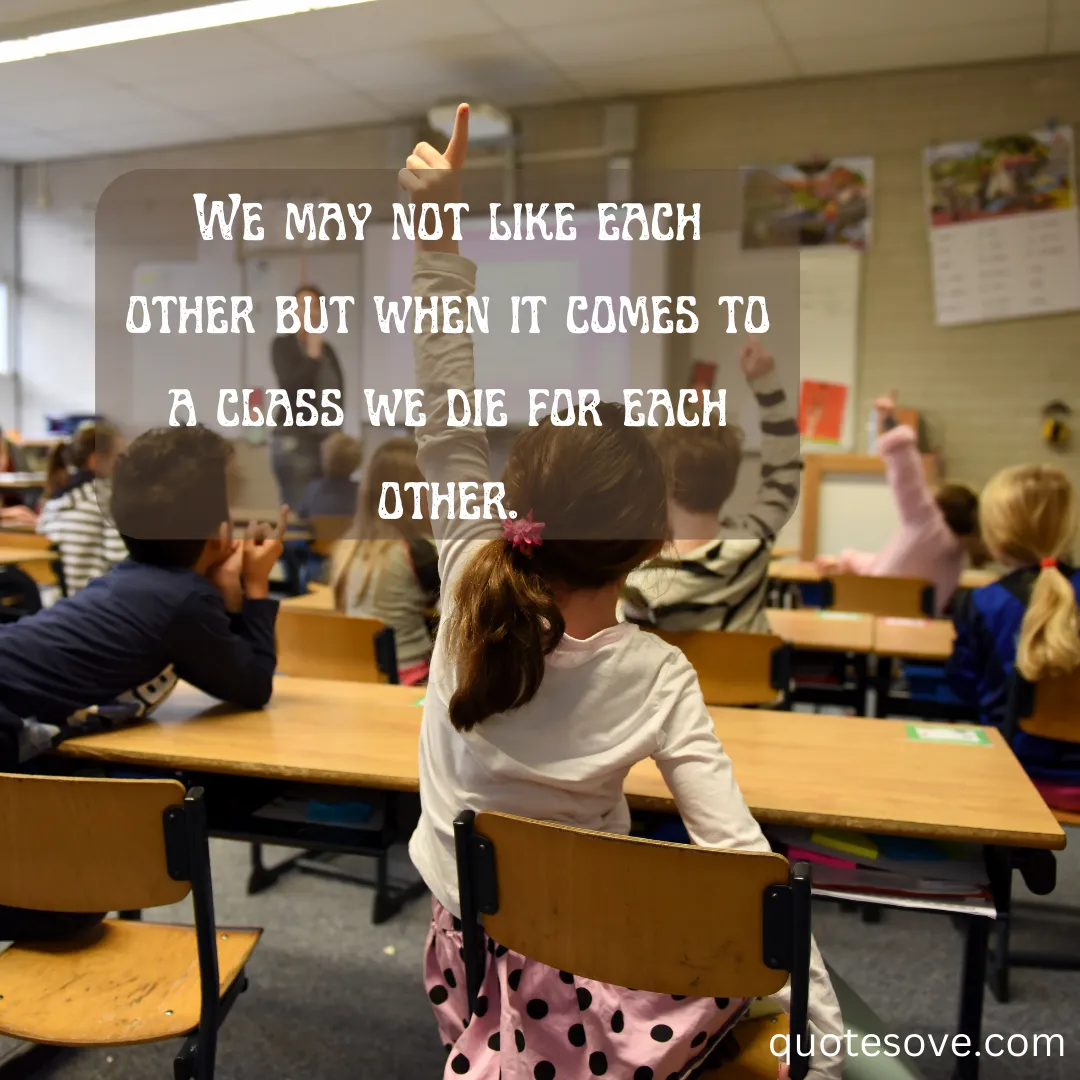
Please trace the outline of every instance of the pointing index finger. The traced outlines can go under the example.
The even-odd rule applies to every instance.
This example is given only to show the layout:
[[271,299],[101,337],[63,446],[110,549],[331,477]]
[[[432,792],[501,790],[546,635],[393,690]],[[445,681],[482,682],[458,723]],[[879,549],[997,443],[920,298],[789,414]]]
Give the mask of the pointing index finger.
[[468,143],[469,125],[469,114],[470,108],[468,104],[463,103],[458,106],[455,118],[454,129],[448,146],[444,156],[452,168],[461,168],[465,161]]
[[274,539],[280,541],[284,539],[286,532],[288,523],[289,509],[288,505],[283,504],[280,509],[279,520],[273,534]]

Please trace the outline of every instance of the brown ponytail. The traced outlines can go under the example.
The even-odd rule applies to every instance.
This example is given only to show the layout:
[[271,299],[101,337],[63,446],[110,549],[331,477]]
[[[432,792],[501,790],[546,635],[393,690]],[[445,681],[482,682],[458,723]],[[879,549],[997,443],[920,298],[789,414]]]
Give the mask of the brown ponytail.
[[449,705],[450,720],[458,730],[467,731],[491,716],[522,706],[534,698],[542,683],[546,658],[560,643],[566,629],[555,591],[599,590],[624,579],[630,571],[659,552],[668,536],[666,474],[659,455],[642,430],[624,427],[622,407],[605,403],[598,406],[600,426],[555,426],[548,418],[520,434],[511,449],[504,477],[505,505],[522,517],[531,511],[536,522],[545,523],[541,544],[523,552],[501,537],[481,546],[457,582],[440,631],[446,633],[458,683]]
[[545,657],[557,646],[566,626],[549,585],[538,572],[533,557],[517,551],[503,539],[496,539],[480,549],[463,572],[456,587],[454,614],[448,629],[451,652],[458,657],[457,688],[449,703],[450,720],[459,731],[468,731],[489,716],[518,707],[534,698],[544,675]]
[[980,516],[984,541],[996,559],[1017,566],[1041,565],[1022,623],[1017,646],[1016,669],[1030,681],[1067,674],[1080,665],[1080,630],[1078,624],[1076,595],[1070,581],[1059,569],[1056,561],[1069,555],[1077,530],[1077,506],[1071,483],[1063,470],[1047,466],[1022,466],[1005,469],[989,482],[981,498]]

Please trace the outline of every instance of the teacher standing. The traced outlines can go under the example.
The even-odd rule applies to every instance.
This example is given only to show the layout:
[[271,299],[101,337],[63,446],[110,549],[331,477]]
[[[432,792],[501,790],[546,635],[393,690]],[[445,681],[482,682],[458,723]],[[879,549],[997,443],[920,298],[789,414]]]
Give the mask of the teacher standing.
[[[303,285],[295,292],[302,327],[295,334],[278,336],[272,342],[271,359],[279,387],[287,393],[295,416],[298,390],[314,390],[316,407],[322,400],[323,391],[333,389],[340,391],[342,406],[344,401],[343,377],[339,361],[331,345],[319,334],[305,330],[305,305],[309,303],[311,311],[310,322],[319,325],[322,294],[315,286]],[[320,476],[320,445],[327,436],[339,429],[322,425],[320,411],[320,423],[310,427],[271,427],[271,459],[282,502],[292,507],[298,506],[307,485]]]

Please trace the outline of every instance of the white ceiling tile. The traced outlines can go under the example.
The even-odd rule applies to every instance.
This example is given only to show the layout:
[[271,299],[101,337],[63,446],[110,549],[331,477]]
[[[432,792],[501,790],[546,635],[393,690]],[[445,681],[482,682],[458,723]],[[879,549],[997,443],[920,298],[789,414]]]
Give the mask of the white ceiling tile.
[[424,111],[434,102],[457,96],[481,96],[507,106],[571,96],[579,89],[548,61],[534,53],[511,34],[452,38],[436,42],[418,42],[404,48],[390,49],[361,57],[322,57],[318,62],[320,69],[366,93],[387,106],[396,117]]
[[981,24],[1007,20],[1024,21],[1045,31],[1049,0],[763,0],[778,30],[787,41],[795,42],[878,36],[905,31],[914,34],[945,26],[977,28]]
[[67,56],[50,56],[29,60],[0,64],[0,100],[6,104],[30,100],[43,100],[51,98],[73,96],[93,90],[115,87],[115,81],[100,78],[92,79],[68,63]]
[[638,93],[653,93],[778,80],[791,77],[794,73],[792,62],[784,50],[778,45],[727,52],[712,52],[703,54],[646,60],[628,60],[618,64],[583,65],[569,72],[589,95],[620,96]]
[[0,7],[0,25],[16,24],[48,17],[57,17],[72,13],[85,12],[102,6],[103,0],[4,0]]
[[790,47],[801,72],[812,76],[969,63],[1012,57],[1037,55],[1045,52],[1045,36],[1042,29],[1028,21],[958,27],[947,35],[938,33],[903,34],[897,33],[868,37],[837,38],[791,43]]
[[622,63],[630,59],[646,60],[662,56],[686,56],[710,51],[727,52],[775,44],[776,37],[761,7],[754,2],[713,8],[688,10],[675,17],[668,15],[652,15],[626,18],[611,22],[544,27],[527,32],[529,42],[560,67],[587,64]]
[[232,108],[218,116],[217,120],[228,134],[238,136],[327,128],[385,121],[391,118],[390,112],[360,93],[347,91],[341,95],[331,98],[299,99],[270,107],[253,105]]
[[84,127],[100,127],[154,121],[160,118],[163,107],[132,90],[118,88],[85,93],[77,96],[51,98],[23,103],[19,110],[20,120],[28,126],[44,132],[69,130]]
[[118,152],[155,147],[172,146],[223,138],[228,134],[214,119],[186,117],[171,113],[162,113],[155,121],[123,124],[85,125],[63,133],[63,137],[83,153]]
[[227,74],[222,73],[200,78],[185,77],[160,80],[144,89],[147,97],[182,110],[197,112],[212,106],[224,114],[246,105],[273,104],[287,105],[293,98],[332,97],[349,89],[329,76],[298,60],[288,59],[272,67],[247,69]]
[[339,54],[366,54],[387,48],[440,37],[493,33],[503,29],[502,24],[475,0],[379,0],[349,7],[261,21],[250,25],[252,32],[296,56],[307,58]]
[[1050,51],[1054,53],[1069,53],[1080,52],[1080,7],[1075,14],[1056,14],[1051,20]]
[[539,3],[527,3],[520,0],[482,0],[486,8],[508,26],[527,29],[531,28],[608,20],[617,20],[642,15],[655,14],[661,5],[667,14],[685,8],[704,7],[737,6],[745,4],[748,0],[664,0],[662,5],[656,0],[545,0]]
[[160,79],[233,72],[256,67],[270,67],[283,61],[285,54],[275,46],[256,35],[247,27],[235,26],[218,28],[83,50],[65,55],[71,65],[91,75],[151,88]]
[[19,162],[26,162],[70,156],[79,152],[71,142],[54,135],[48,135],[5,122],[0,127],[0,160]]

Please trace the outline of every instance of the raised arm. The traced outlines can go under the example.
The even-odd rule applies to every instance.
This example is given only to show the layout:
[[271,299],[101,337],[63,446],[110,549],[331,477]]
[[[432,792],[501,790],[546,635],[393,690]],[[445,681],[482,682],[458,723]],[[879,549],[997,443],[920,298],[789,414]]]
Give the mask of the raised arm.
[[918,524],[926,521],[938,512],[918,448],[917,434],[911,427],[899,424],[895,411],[898,392],[893,391],[876,399],[874,405],[879,417],[879,427],[882,432],[878,440],[877,449],[884,462],[887,476],[901,522]]
[[[681,817],[694,843],[704,847],[752,851],[770,851],[769,844],[749,810],[737,784],[731,762],[716,735],[714,724],[706,706],[695,673],[682,656],[676,662],[674,704],[663,731],[662,743],[653,756],[675,800]],[[815,1048],[824,1034],[834,1034],[842,1039],[843,1026],[839,1005],[816,944],[812,943],[810,973],[809,1016],[812,1031],[816,1034]],[[829,1058],[816,1054],[810,1075],[817,1080],[839,1080],[842,1074],[843,1057]],[[790,987],[773,997],[787,1011],[790,1007]]]
[[[474,482],[482,499],[483,484],[490,479],[489,448],[484,428],[448,426],[448,390],[464,390],[470,398],[475,384],[473,342],[468,333],[450,334],[432,328],[428,319],[420,333],[413,336],[417,386],[423,391],[426,423],[417,430],[418,464],[427,482],[439,484],[443,493],[448,483]],[[417,145],[398,178],[414,203],[460,203],[460,169],[464,162],[468,137],[468,105],[458,109],[454,132],[444,155],[425,142]],[[454,222],[451,214],[444,214],[442,238],[435,240],[419,240],[413,270],[414,296],[455,296],[463,299],[474,293],[476,265],[459,255],[457,241],[452,238]],[[499,535],[500,527],[497,521],[450,519],[443,513],[431,524],[440,549],[440,571],[445,586],[466,553],[464,543]]]
[[725,532],[742,537],[751,536],[771,541],[790,518],[799,496],[801,462],[798,424],[776,372],[774,358],[755,341],[742,349],[740,364],[759,406],[762,437],[761,452],[761,476],[756,502],[748,512],[723,520]]

